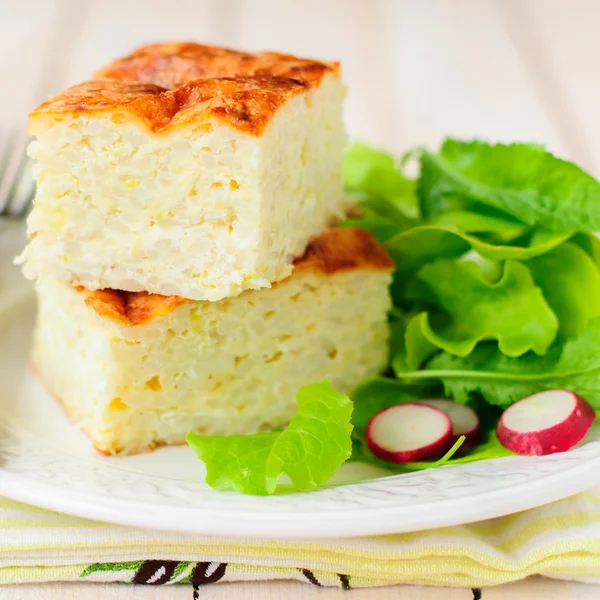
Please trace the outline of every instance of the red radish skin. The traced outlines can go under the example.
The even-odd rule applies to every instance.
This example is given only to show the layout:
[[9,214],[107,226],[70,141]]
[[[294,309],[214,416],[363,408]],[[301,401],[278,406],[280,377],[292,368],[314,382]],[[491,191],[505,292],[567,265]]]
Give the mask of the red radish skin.
[[396,463],[405,463],[438,459],[452,447],[452,424],[450,418],[443,412],[433,407],[416,403],[405,403],[386,408],[375,414],[368,423],[365,432],[365,438],[370,449],[375,456],[386,461]]
[[464,451],[475,446],[478,442],[480,427],[480,421],[478,415],[472,408],[455,402],[449,399],[440,398],[418,400],[417,403],[434,407],[448,415],[452,423],[452,445],[462,436],[466,438],[458,451]]
[[590,429],[595,419],[595,412],[588,402],[573,392],[566,390],[548,390],[525,398],[517,402],[504,411],[497,428],[497,437],[502,445],[515,453],[525,455],[545,455],[567,451],[581,441]]

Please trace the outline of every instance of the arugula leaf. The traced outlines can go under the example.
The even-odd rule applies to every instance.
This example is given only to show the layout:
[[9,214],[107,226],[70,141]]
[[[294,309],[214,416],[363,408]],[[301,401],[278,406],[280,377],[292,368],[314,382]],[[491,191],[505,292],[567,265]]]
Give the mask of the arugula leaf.
[[586,231],[600,231],[600,182],[574,164],[556,157],[539,146],[528,144],[493,145],[478,141],[469,142],[447,139],[438,154],[423,152],[421,159],[421,173],[418,186],[422,214],[427,217],[454,207],[449,203],[455,196],[476,204],[482,204],[506,211],[528,224],[559,232]]
[[549,307],[526,266],[516,261],[505,262],[501,279],[493,284],[483,279],[479,264],[468,262],[441,259],[424,266],[418,274],[418,279],[427,286],[440,313],[422,313],[414,317],[407,327],[406,338],[407,366],[412,369],[416,368],[438,348],[459,356],[467,356],[481,340],[498,340],[500,351],[509,356],[519,356],[531,350],[540,355],[545,353],[555,338],[558,328],[557,318]]
[[231,436],[203,436],[191,432],[187,434],[187,442],[207,468],[206,483],[216,489],[232,488],[241,493],[259,495],[273,494],[281,474],[287,474],[296,490],[311,490],[328,480],[351,455],[351,423],[352,403],[348,397],[333,390],[328,380],[303,387],[297,396],[298,410],[285,431]]
[[600,271],[592,258],[580,247],[571,243],[564,243],[556,248],[527,262],[536,284],[540,286],[549,305],[559,319],[560,333],[566,337],[570,337],[579,334],[590,320],[600,315]]
[[518,358],[510,358],[501,353],[496,345],[491,343],[481,344],[466,358],[443,353],[433,357],[424,370],[397,372],[397,376],[412,383],[418,380],[441,380],[448,395],[458,402],[466,403],[476,394],[481,395],[487,403],[505,407],[520,399],[537,392],[550,389],[568,389],[580,394],[596,409],[600,409],[600,354],[597,350],[600,345],[600,318],[592,319],[581,333],[566,341],[557,340],[545,356],[539,357],[530,352]]

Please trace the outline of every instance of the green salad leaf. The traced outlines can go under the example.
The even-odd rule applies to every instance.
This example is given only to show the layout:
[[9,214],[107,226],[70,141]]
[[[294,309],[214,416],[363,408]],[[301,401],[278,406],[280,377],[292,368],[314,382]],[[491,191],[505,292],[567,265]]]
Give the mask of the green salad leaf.
[[351,227],[370,230],[379,242],[384,243],[399,232],[413,226],[413,223],[403,216],[397,216],[392,219],[389,215],[390,211],[386,211],[390,206],[386,199],[378,199],[376,200],[362,200],[359,210],[360,214],[350,217],[338,224],[338,226],[347,227]]
[[453,199],[457,197],[469,204],[483,204],[508,213],[528,224],[559,232],[588,231],[600,231],[600,183],[587,173],[572,163],[555,157],[538,145],[524,144],[490,144],[479,141],[464,141],[448,139],[443,144],[439,153],[423,152],[421,159],[421,171],[418,187],[421,209],[426,218],[454,207]]
[[472,262],[441,259],[423,266],[416,277],[426,286],[437,312],[417,314],[408,326],[406,335],[407,367],[415,369],[438,348],[459,356],[468,356],[481,340],[498,340],[500,351],[509,356],[519,356],[531,350],[541,356],[545,353],[555,338],[558,328],[558,320],[548,305],[526,266],[518,261],[505,261],[500,280],[490,283],[484,279],[479,265]]
[[536,283],[541,289],[549,305],[557,316],[560,324],[560,333],[566,337],[574,336],[581,332],[590,320],[600,315],[600,271],[592,258],[580,247],[572,243],[565,243],[544,254],[531,259],[527,264]]
[[406,381],[423,380],[434,382],[441,381],[447,394],[458,402],[467,403],[476,395],[480,395],[487,403],[504,407],[531,394],[550,389],[567,389],[582,395],[596,410],[600,408],[600,318],[595,318],[576,336],[565,341],[557,340],[543,358],[530,353],[518,358],[506,357],[494,343],[480,344],[469,356],[460,357],[445,353],[433,357],[423,370],[398,372],[398,377]]
[[573,236],[570,241],[584,250],[592,259],[595,264],[600,267],[600,239],[594,234],[584,233],[580,232]]
[[458,257],[473,249],[481,256],[491,260],[526,260],[545,253],[567,240],[573,234],[569,233],[557,233],[544,230],[535,230],[518,241],[523,245],[506,245],[489,243],[472,234],[468,234],[449,225],[420,225],[386,238],[385,245],[396,263],[398,272],[404,275],[416,272],[426,263],[436,259]]
[[352,216],[339,225],[369,229],[381,243],[400,232],[415,226],[418,213],[418,203],[416,195],[416,183],[402,174],[399,163],[391,154],[377,150],[363,144],[352,144],[346,150],[344,156],[344,186],[347,194],[356,197],[359,201],[359,206]]
[[506,214],[495,212],[492,208],[485,211],[467,210],[460,210],[438,213],[432,216],[428,221],[428,225],[447,226],[466,233],[476,233],[482,237],[481,241],[491,244],[498,244],[507,243],[525,236],[531,230],[530,226]]
[[392,359],[392,366],[395,371],[413,370],[418,368],[428,359],[440,349],[440,346],[436,344],[437,337],[431,330],[429,325],[427,313],[419,313],[413,317],[406,327],[405,336],[405,351],[397,353]]
[[[391,154],[360,143],[355,143],[348,146],[345,151],[343,168],[344,180],[344,188],[348,194],[359,192],[363,197],[387,200],[386,204],[381,202],[380,207],[386,207],[378,210],[376,202],[372,208],[382,216],[398,218],[397,210],[406,217],[416,218],[418,214],[418,206],[415,181],[403,175],[400,162]],[[391,212],[391,207],[396,210]]]
[[351,426],[352,403],[348,397],[333,390],[328,380],[303,387],[297,397],[298,410],[286,429],[281,432],[270,432],[251,435],[209,436],[188,433],[187,442],[207,468],[206,482],[215,489],[226,489],[231,488],[240,493],[258,495],[273,494],[281,474],[287,474],[296,490],[312,490],[328,480],[351,455]]

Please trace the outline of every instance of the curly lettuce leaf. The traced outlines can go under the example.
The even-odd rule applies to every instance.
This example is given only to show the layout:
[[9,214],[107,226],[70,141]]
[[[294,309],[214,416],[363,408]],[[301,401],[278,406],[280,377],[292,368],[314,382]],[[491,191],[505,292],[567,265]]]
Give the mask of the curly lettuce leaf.
[[438,153],[423,152],[421,156],[421,170],[418,186],[421,210],[424,216],[428,217],[455,207],[451,199],[458,197],[470,204],[482,204],[507,212],[526,223],[558,232],[591,231],[600,231],[600,182],[573,163],[557,158],[538,145],[524,144],[490,144],[479,141],[465,141],[446,139]]
[[496,283],[484,280],[479,264],[471,262],[441,259],[423,266],[417,277],[430,293],[429,299],[440,313],[421,313],[413,317],[407,328],[405,338],[407,367],[416,370],[437,348],[462,357],[469,355],[478,343],[485,340],[497,340],[501,352],[509,356],[520,356],[531,350],[540,356],[546,352],[555,338],[558,328],[558,320],[548,305],[526,266],[518,261],[505,261],[501,278]]
[[492,210],[480,211],[463,209],[435,214],[426,224],[452,227],[462,232],[479,234],[484,242],[486,241],[492,244],[500,244],[514,241],[530,232],[531,227],[509,215]]
[[489,404],[505,407],[520,399],[537,392],[550,389],[566,389],[574,391],[586,399],[597,411],[600,407],[600,318],[592,319],[580,334],[565,341],[558,338],[544,357],[540,357],[530,352],[518,358],[510,358],[500,352],[496,344],[490,343],[480,344],[469,356],[460,357],[445,353],[434,356],[422,371],[410,371],[406,370],[397,372],[397,376],[412,383],[418,381],[441,381],[447,394],[458,402],[467,403],[478,394]]
[[495,244],[484,241],[474,234],[468,234],[450,225],[420,225],[399,233],[387,239],[385,245],[396,263],[398,273],[404,276],[416,272],[425,264],[439,258],[448,258],[459,257],[472,249],[486,259],[498,261],[503,260],[526,260],[545,253],[567,240],[573,234],[569,233],[558,233],[542,230],[536,230],[522,240],[522,245],[511,245]]
[[566,337],[574,336],[581,332],[590,320],[600,315],[600,270],[590,255],[577,245],[570,243],[565,243],[527,262],[536,284],[540,287],[549,305],[558,318],[560,325],[560,334]]
[[286,474],[290,479],[294,488],[306,491],[316,488],[335,474],[341,465],[350,457],[352,449],[351,437],[352,427],[351,421],[352,403],[348,397],[333,390],[328,380],[303,387],[297,397],[298,411],[284,431],[244,435],[222,436],[204,436],[189,432],[186,441],[206,466],[206,483],[216,489],[233,489],[242,494],[267,495],[274,493],[281,474]]
[[596,265],[600,267],[600,239],[594,234],[585,233],[579,232],[569,240],[584,250],[592,259]]

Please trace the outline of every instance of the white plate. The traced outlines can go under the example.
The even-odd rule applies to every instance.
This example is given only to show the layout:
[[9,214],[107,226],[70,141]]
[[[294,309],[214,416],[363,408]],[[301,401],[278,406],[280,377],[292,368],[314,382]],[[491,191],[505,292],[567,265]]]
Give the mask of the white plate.
[[565,497],[600,482],[600,435],[596,432],[580,447],[567,453],[543,457],[512,457],[403,475],[381,477],[382,472],[365,465],[345,465],[335,482],[352,481],[348,485],[332,485],[310,493],[290,493],[289,489],[271,497],[251,497],[211,490],[203,481],[203,466],[186,447],[162,448],[150,454],[119,458],[102,457],[93,450],[84,435],[71,425],[53,399],[47,395],[28,367],[28,356],[33,317],[33,299],[29,295],[0,317],[0,494],[38,506],[83,517],[122,524],[203,534],[299,538],[394,533],[465,523],[515,512]]

